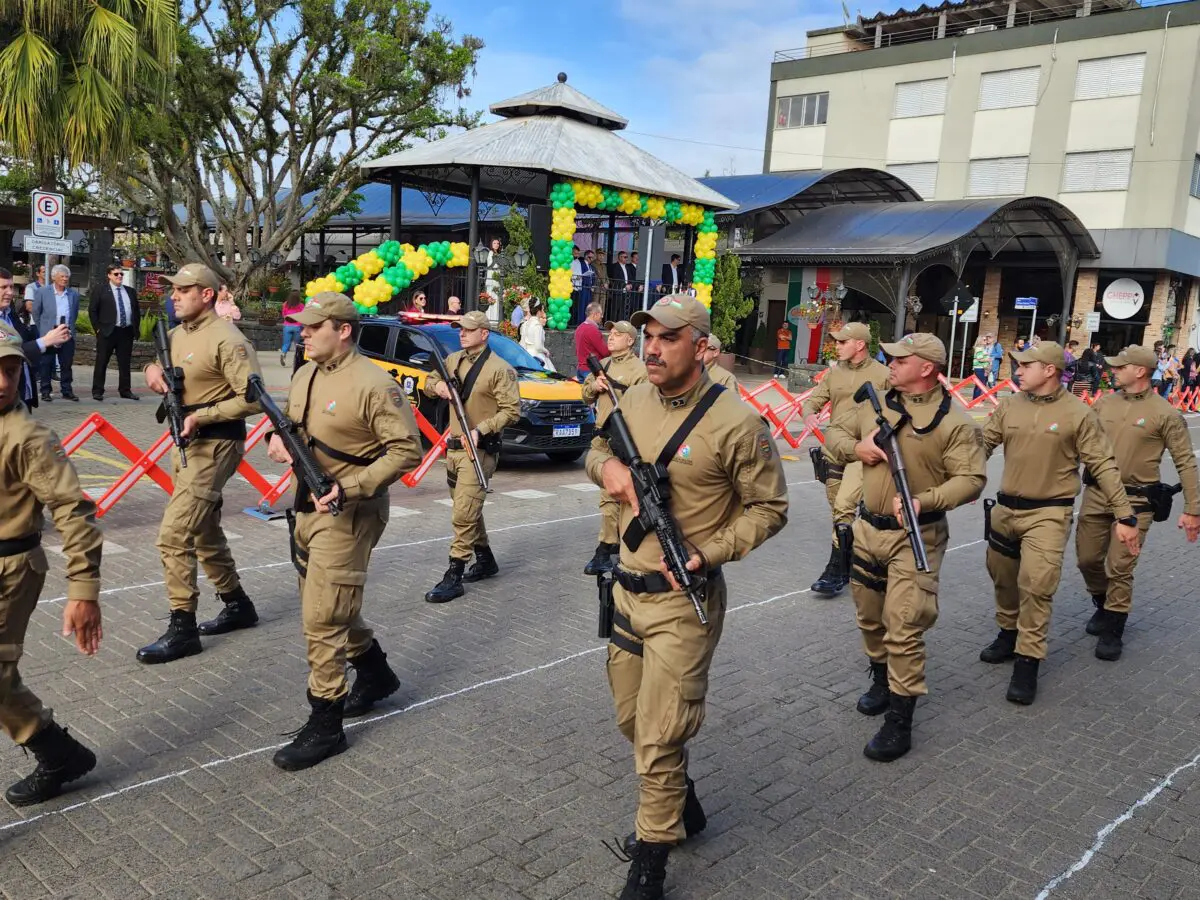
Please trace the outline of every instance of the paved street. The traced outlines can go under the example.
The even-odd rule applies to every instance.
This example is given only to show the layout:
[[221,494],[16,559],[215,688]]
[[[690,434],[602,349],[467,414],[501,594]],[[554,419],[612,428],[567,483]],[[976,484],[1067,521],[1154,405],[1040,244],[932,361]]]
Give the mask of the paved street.
[[[615,728],[595,623],[595,584],[580,573],[596,542],[596,496],[581,467],[536,461],[507,463],[496,477],[486,517],[503,574],[442,607],[421,600],[445,568],[450,531],[441,466],[416,489],[392,488],[393,517],[373,561],[365,610],[404,685],[392,703],[349,730],[351,750],[304,773],[286,774],[270,765],[270,752],[304,722],[306,668],[285,529],[240,513],[258,498],[241,482],[227,494],[225,524],[262,624],[254,630],[206,640],[204,654],[164,667],[140,667],[133,651],[162,632],[166,611],[154,538],[165,495],[145,480],[105,518],[105,647],[89,661],[57,634],[64,583],[59,555],[26,643],[22,674],[62,721],[96,750],[101,762],[74,792],[35,810],[0,809],[0,892],[9,897],[344,898],[614,898],[626,869],[600,843],[631,828],[636,792],[630,751]],[[952,513],[938,624],[929,635],[931,695],[917,707],[914,752],[890,766],[869,762],[860,750],[881,723],[853,710],[868,677],[849,599],[819,600],[806,590],[827,558],[828,512],[804,452],[785,462],[793,510],[787,530],[728,572],[731,611],[712,673],[707,720],[691,751],[691,769],[710,819],[707,832],[672,855],[667,878],[672,898],[1200,898],[1200,611],[1192,578],[1198,553],[1170,523],[1155,526],[1139,572],[1124,658],[1115,664],[1096,661],[1083,627],[1092,609],[1069,554],[1036,705],[1022,709],[1003,700],[1010,667],[982,665],[976,654],[995,632],[979,505]],[[64,436],[89,412],[100,411],[144,449],[160,434],[149,401],[55,402],[38,413]],[[118,455],[95,438],[75,457],[89,490],[100,491],[120,473]],[[5,785],[31,769],[34,761],[7,744]],[[270,385],[283,389],[287,376],[264,353]],[[259,448],[249,458],[263,472],[278,472]],[[212,615],[219,606],[206,586],[200,613]],[[993,496],[1002,459],[989,465]]]

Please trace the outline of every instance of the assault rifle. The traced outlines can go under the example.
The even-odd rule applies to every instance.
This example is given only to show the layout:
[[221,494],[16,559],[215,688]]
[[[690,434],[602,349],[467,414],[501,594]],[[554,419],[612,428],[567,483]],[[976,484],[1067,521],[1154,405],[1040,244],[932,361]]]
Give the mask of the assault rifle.
[[179,452],[181,469],[187,467],[186,447],[189,441],[182,434],[185,415],[183,409],[183,370],[173,365],[166,322],[160,317],[154,324],[153,338],[157,359],[163,374],[167,389],[156,415],[156,420],[160,423],[166,421],[173,441]]
[[491,490],[489,481],[483,469],[478,448],[471,436],[472,427],[469,422],[460,391],[461,387],[456,378],[450,375],[440,349],[434,340],[430,340],[431,359],[438,373],[447,386],[450,394],[449,402],[454,414],[458,420],[462,431],[462,446],[472,463],[478,482],[488,494]]
[[[293,471],[314,499],[322,498],[334,490],[337,484],[320,466],[300,436],[297,424],[286,415],[268,394],[261,376],[250,374],[245,399],[250,403],[259,403],[274,428],[275,432],[283,442],[292,460]],[[341,494],[328,504],[331,515],[337,516],[343,507]]]

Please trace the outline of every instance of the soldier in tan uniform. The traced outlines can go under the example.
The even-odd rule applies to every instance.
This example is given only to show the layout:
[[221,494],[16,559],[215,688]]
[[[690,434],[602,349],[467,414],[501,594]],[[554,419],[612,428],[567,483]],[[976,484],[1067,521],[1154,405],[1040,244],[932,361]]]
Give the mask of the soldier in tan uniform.
[[[446,361],[447,371],[457,382],[484,472],[489,480],[496,470],[504,428],[518,422],[520,415],[520,396],[515,370],[488,348],[490,323],[483,312],[472,310],[452,325],[461,329],[461,350],[450,354]],[[463,582],[474,582],[495,576],[499,568],[489,544],[483,517],[485,491],[462,444],[462,425],[451,411],[450,420],[451,435],[446,456],[447,479],[453,500],[452,523],[454,535],[450,550],[449,566],[442,580],[424,596],[431,603],[447,602],[465,594]],[[435,371],[427,377],[423,390],[429,397],[449,400],[449,388]],[[476,561],[466,569],[473,553]]]
[[[1113,444],[1117,465],[1138,522],[1139,546],[1144,545],[1146,535],[1155,517],[1152,503],[1158,494],[1165,509],[1158,521],[1166,521],[1170,499],[1159,479],[1163,450],[1170,451],[1184,496],[1184,510],[1177,523],[1191,543],[1200,538],[1200,480],[1187,426],[1180,412],[1151,389],[1151,377],[1159,361],[1151,349],[1134,345],[1107,359],[1120,392],[1104,396],[1092,407]],[[1125,626],[1132,603],[1133,575],[1137,560],[1120,541],[1112,541],[1112,518],[1092,477],[1084,472],[1084,496],[1076,532],[1076,551],[1079,569],[1097,610],[1087,625],[1087,633],[1099,636],[1094,655],[1101,660],[1115,661],[1121,656]]]
[[[311,716],[290,744],[275,752],[274,765],[289,771],[305,769],[347,749],[342,717],[361,716],[398,689],[400,683],[372,631],[361,616],[364,587],[372,551],[382,535],[389,518],[388,486],[419,464],[422,456],[418,431],[408,398],[392,378],[356,351],[359,316],[351,300],[340,293],[321,292],[296,316],[309,361],[292,380],[285,412],[301,428],[317,463],[337,484],[326,497],[314,497],[299,484],[295,505],[294,556],[300,576],[301,611],[310,672],[307,693]],[[272,435],[268,445],[271,459],[289,465],[293,462],[279,436]],[[341,497],[343,507],[339,515],[331,516],[328,503]],[[353,689],[346,683],[346,663],[357,671]]]
[[[645,325],[645,358],[649,381],[630,388],[618,404],[643,459],[665,464],[670,478],[670,508],[691,551],[688,570],[706,573],[707,626],[701,624],[692,604],[664,568],[660,544],[652,532],[633,550],[623,541],[615,577],[615,615],[607,668],[620,731],[632,742],[640,786],[633,859],[622,898],[661,899],[669,848],[706,824],[687,771],[685,746],[703,722],[710,664],[722,631],[727,596],[721,566],[742,557],[785,526],[788,504],[782,465],[774,443],[760,418],[733,393],[713,384],[702,366],[710,325],[709,312],[693,297],[676,293],[633,315],[634,326]],[[621,504],[620,528],[623,534],[634,518],[637,502],[629,471],[602,442],[594,445],[587,458],[588,476]]]
[[1138,550],[1138,523],[1122,485],[1112,446],[1093,411],[1060,384],[1066,356],[1060,344],[1044,341],[1025,351],[1011,353],[1017,369],[1022,391],[1004,398],[988,419],[983,431],[985,451],[989,457],[997,447],[1004,447],[1004,471],[994,507],[989,500],[986,506],[987,568],[994,583],[998,637],[979,654],[983,662],[999,663],[1016,658],[1006,699],[1025,705],[1035,702],[1040,661],[1045,658],[1053,596],[1058,587],[1074,501],[1080,489],[1079,467],[1082,462],[1097,482],[1098,498],[1115,522],[1116,536],[1135,556]]
[[[167,279],[172,283],[175,312],[181,323],[169,333],[172,364],[183,371],[184,438],[188,439],[186,468],[180,466],[178,450],[173,451],[175,488],[164,512],[157,543],[163,562],[171,616],[167,630],[158,640],[138,650],[136,659],[145,664],[165,663],[202,652],[200,634],[215,635],[255,625],[259,617],[241,585],[234,560],[221,526],[222,491],[244,457],[245,418],[261,410],[245,399],[248,377],[261,372],[253,346],[232,323],[217,316],[213,306],[221,283],[211,268],[191,262]],[[197,626],[196,615],[198,601],[197,562],[225,605],[215,619]],[[161,395],[168,389],[160,366],[153,362],[144,369],[147,386]]]
[[709,343],[704,355],[705,372],[714,383],[719,384],[734,392],[734,395],[740,397],[738,389],[738,383],[734,374],[719,364],[717,360],[722,352],[722,345],[720,339],[714,334],[709,334]]
[[880,397],[886,419],[896,430],[931,571],[919,573],[901,516],[900,503],[886,453],[872,440],[879,429],[871,404],[861,403],[842,414],[826,431],[826,448],[837,458],[855,457],[863,464],[862,499],[853,529],[853,561],[851,587],[857,610],[857,619],[870,664],[873,686],[858,700],[857,711],[868,716],[886,713],[882,728],[863,749],[869,759],[890,762],[910,751],[913,714],[918,697],[927,694],[925,633],[937,621],[940,566],[950,538],[945,512],[977,499],[986,483],[986,466],[977,425],[952,400],[937,381],[947,359],[944,343],[933,334],[915,333],[881,348],[890,357],[891,389]]
[[6,326],[0,327],[0,725],[13,741],[30,751],[38,762],[33,772],[9,788],[4,796],[13,806],[27,806],[58,796],[64,785],[90,772],[96,764],[94,753],[61,728],[22,679],[18,668],[28,627],[46,577],[48,563],[41,542],[46,507],[61,534],[68,583],[62,635],[74,635],[79,650],[89,656],[97,652],[102,636],[99,596],[102,535],[95,522],[95,505],[83,496],[78,479],[56,434],[32,417],[17,395],[26,362],[21,336]]
[[[838,360],[804,402],[801,410],[806,427],[814,431],[818,428],[818,415],[827,403],[831,404],[831,423],[854,406],[854,394],[863,383],[871,382],[881,397],[888,389],[888,369],[870,356],[870,330],[866,324],[853,322],[831,335],[835,342]],[[832,546],[827,566],[811,589],[817,595],[830,597],[838,595],[849,581],[850,573],[843,570],[838,534],[840,525],[847,535],[862,493],[862,464],[852,454],[844,460],[834,456],[826,445],[822,452],[827,476],[825,481],[826,495],[833,519]]]
[[[639,332],[627,321],[606,323],[607,343],[610,355],[604,364],[606,374],[599,378],[589,373],[582,386],[583,401],[595,404],[597,436],[593,438],[593,444],[604,439],[598,434],[619,396],[630,387],[647,380],[646,366],[633,350]],[[601,521],[599,540],[594,556],[585,566],[584,574],[594,576],[611,570],[619,550],[619,504],[602,489],[599,502]]]

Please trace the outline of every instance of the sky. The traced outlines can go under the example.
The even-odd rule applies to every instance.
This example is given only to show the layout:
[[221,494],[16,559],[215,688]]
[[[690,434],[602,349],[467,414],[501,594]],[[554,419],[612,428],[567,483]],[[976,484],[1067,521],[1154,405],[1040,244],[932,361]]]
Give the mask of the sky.
[[828,0],[601,0],[590,5],[569,0],[557,3],[534,0],[432,0],[433,11],[450,20],[457,35],[472,34],[485,42],[465,107],[483,111],[492,103],[552,83],[559,72],[567,72],[569,84],[630,120],[622,136],[692,176],[761,173],[773,52],[805,46],[805,31],[841,24],[841,2]]

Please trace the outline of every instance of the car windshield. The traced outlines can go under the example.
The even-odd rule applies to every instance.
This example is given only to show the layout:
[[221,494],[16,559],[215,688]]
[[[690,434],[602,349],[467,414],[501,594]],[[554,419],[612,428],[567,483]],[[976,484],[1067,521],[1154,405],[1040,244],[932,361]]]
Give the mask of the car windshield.
[[[506,362],[515,368],[541,372],[545,370],[538,360],[526,351],[516,342],[505,336],[489,332],[489,348]],[[445,355],[462,349],[459,337],[460,331],[448,325],[422,325],[421,330],[435,338]]]

